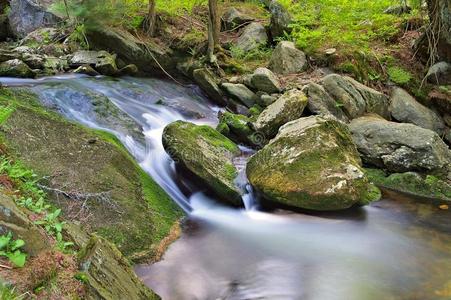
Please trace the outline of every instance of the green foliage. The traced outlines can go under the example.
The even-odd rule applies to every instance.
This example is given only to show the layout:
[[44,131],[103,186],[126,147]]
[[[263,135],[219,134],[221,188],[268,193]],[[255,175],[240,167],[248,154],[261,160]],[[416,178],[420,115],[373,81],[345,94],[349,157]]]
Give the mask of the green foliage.
[[399,1],[395,0],[381,0],[377,1],[367,0],[324,0],[320,1],[314,0],[306,0],[296,1],[284,0],[282,1],[294,16],[294,23],[292,26],[292,36],[296,41],[297,45],[309,53],[314,53],[319,50],[333,47],[341,50],[341,52],[352,52],[358,49],[368,52],[372,41],[386,41],[390,39],[399,32],[398,24],[402,17],[382,13],[390,5],[399,5]]
[[0,281],[0,299],[3,300],[21,300],[25,299],[24,295],[20,295],[20,296],[15,292],[15,288],[8,284],[4,282]]
[[390,80],[395,83],[400,85],[404,85],[410,82],[412,78],[412,74],[409,72],[399,67],[389,67],[387,71]]
[[13,264],[18,267],[23,267],[26,261],[27,255],[20,250],[26,243],[20,239],[14,240],[10,231],[8,234],[0,236],[0,256],[7,257],[9,261]]

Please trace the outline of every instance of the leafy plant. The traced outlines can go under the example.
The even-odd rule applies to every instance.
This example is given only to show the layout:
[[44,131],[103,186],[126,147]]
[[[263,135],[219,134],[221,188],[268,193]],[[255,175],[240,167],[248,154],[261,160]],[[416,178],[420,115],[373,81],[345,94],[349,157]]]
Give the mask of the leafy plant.
[[17,198],[16,202],[18,205],[26,208],[35,213],[40,214],[48,210],[51,206],[47,204],[44,202],[44,198],[40,197],[35,203],[31,197],[25,198],[26,197],[22,197],[18,199]]
[[387,71],[390,80],[395,83],[400,85],[404,85],[410,82],[412,78],[412,77],[411,73],[399,67],[389,67]]
[[0,281],[0,299],[5,300],[21,300],[25,299],[25,294],[23,295],[17,295],[15,288],[8,284],[4,282]]
[[25,244],[25,243],[22,239],[14,240],[11,233],[10,231],[7,235],[0,235],[0,256],[7,257],[9,261],[13,264],[18,267],[23,267],[25,264],[27,255],[20,250]]

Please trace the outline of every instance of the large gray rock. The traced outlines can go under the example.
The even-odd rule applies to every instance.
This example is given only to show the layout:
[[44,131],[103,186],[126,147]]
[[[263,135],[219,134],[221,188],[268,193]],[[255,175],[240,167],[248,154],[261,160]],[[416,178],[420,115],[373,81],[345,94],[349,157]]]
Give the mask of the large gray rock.
[[348,122],[349,120],[347,117],[337,104],[337,103],[325,90],[321,85],[315,83],[311,83],[303,88],[304,93],[308,96],[308,108],[310,112],[316,115],[325,116],[332,116],[337,119],[344,122]]
[[35,1],[29,0],[10,0],[10,9],[9,19],[12,32],[18,37],[25,37],[29,33],[39,28],[46,27],[52,27],[58,24],[61,20],[60,18],[49,12],[48,12],[46,8]]
[[31,78],[34,78],[36,75],[33,70],[31,70],[29,66],[20,60],[18,59],[12,59],[14,60],[9,60],[4,62],[0,64],[0,76],[9,77]]
[[241,102],[243,104],[249,108],[253,106],[254,105],[256,100],[256,96],[254,92],[253,92],[243,84],[222,83],[222,87],[230,97]]
[[219,81],[216,77],[212,72],[205,68],[200,68],[202,69],[197,69],[193,71],[193,76],[195,81],[210,99],[216,103],[220,105],[226,105],[227,103],[224,98],[223,92],[218,85],[218,81]]
[[321,80],[321,84],[332,98],[336,101],[337,105],[341,107],[344,112],[349,119],[353,119],[363,115],[365,112],[378,114],[385,118],[389,118],[388,107],[389,104],[388,97],[359,83],[353,79],[349,77],[336,74],[331,74],[326,76]]
[[253,126],[256,131],[261,133],[268,139],[273,138],[277,133],[280,127],[289,122],[300,118],[308,102],[306,95],[302,91],[296,90],[290,90],[285,93],[275,102],[267,107],[258,117]]
[[28,45],[37,47],[36,46],[36,45],[43,46],[41,45],[47,44],[54,43],[56,39],[62,35],[60,31],[58,29],[50,27],[45,27],[47,28],[39,28],[29,33],[26,37],[21,40],[21,45]]
[[440,85],[450,85],[451,83],[451,64],[443,61],[444,62],[439,62],[430,67],[426,76],[427,79],[430,83]]
[[451,163],[451,153],[447,146],[435,132],[410,124],[389,122],[377,116],[373,115],[359,118],[352,121],[350,127],[354,140],[364,162],[370,165],[385,169],[391,172],[402,172],[413,171],[446,173]]
[[307,66],[307,61],[305,53],[296,48],[293,42],[283,41],[278,44],[273,53],[269,65],[269,69],[276,73],[285,75],[288,74],[293,74],[302,72]]
[[104,75],[111,76],[116,75],[119,71],[116,64],[116,55],[113,55],[105,51],[87,51],[83,50],[75,53],[72,58],[70,62],[71,67],[77,68],[84,65],[89,65],[93,67],[100,73]]
[[357,204],[366,204],[380,198],[380,192],[369,183],[361,167],[361,162],[347,126],[335,120],[327,120],[317,116],[311,116],[288,123],[280,129],[279,134],[266,146],[249,160],[247,167],[247,174],[251,184],[264,198],[276,203],[307,209],[324,211],[345,209]]
[[277,93],[281,91],[281,85],[278,79],[269,69],[265,68],[257,68],[252,75],[250,79],[250,85],[256,90],[268,93],[268,94]]
[[236,47],[242,51],[247,52],[258,48],[261,46],[266,44],[268,40],[266,30],[263,25],[257,22],[253,22],[246,26],[241,34],[238,38],[235,43]]
[[240,195],[239,189],[235,186],[234,181],[238,174],[232,160],[236,156],[240,154],[239,148],[230,140],[209,126],[198,126],[191,123],[180,121],[169,124],[164,130],[163,137],[163,144],[166,151],[174,160],[178,164],[188,170],[203,182],[222,199],[227,202],[234,205],[241,205],[242,201]]
[[237,9],[233,7],[230,7],[224,14],[222,18],[223,24],[224,22],[224,28],[228,30],[234,29],[235,28],[240,25],[250,22],[254,20],[254,18],[245,14],[241,12]]
[[290,14],[286,8],[276,0],[272,0],[269,6],[269,10],[271,14],[271,20],[270,27],[271,37],[274,39],[278,37],[284,37],[285,33],[289,33],[291,30],[289,26],[292,22],[292,18]]
[[395,88],[392,93],[390,108],[391,114],[394,119],[400,122],[415,124],[416,125],[423,128],[432,130],[436,132],[440,135],[443,134],[445,128],[445,124],[439,115],[435,112],[416,101],[411,95],[401,88]]

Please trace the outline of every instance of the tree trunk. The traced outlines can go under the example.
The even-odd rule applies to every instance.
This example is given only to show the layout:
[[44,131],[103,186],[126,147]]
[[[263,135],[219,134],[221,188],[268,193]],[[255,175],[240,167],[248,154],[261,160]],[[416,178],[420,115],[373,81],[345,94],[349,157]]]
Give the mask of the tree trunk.
[[429,63],[432,64],[439,60],[445,60],[449,62],[451,61],[451,0],[427,0],[430,22],[430,27],[427,33],[427,37],[429,48]]
[[209,0],[209,11],[208,34],[208,45],[207,56],[210,62],[214,63],[215,59],[214,54],[216,49],[219,48],[220,43],[219,40],[219,26],[220,26],[218,14],[217,0]]
[[149,0],[148,12],[147,19],[147,31],[150,36],[153,36],[155,33],[156,13],[156,4],[155,0]]

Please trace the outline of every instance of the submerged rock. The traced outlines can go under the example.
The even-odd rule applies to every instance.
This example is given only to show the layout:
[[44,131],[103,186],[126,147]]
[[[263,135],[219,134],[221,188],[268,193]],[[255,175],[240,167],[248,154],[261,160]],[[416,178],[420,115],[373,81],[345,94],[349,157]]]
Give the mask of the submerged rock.
[[232,160],[236,156],[240,154],[239,148],[230,140],[209,126],[198,126],[189,122],[177,121],[169,125],[164,129],[163,138],[163,144],[166,151],[178,164],[182,166],[202,180],[206,185],[222,199],[227,202],[234,205],[242,205],[240,193],[234,182],[238,174]]
[[258,48],[261,46],[266,44],[268,40],[266,29],[261,24],[257,22],[253,22],[245,27],[239,38],[237,39],[235,44],[237,48],[245,52],[247,52]]
[[283,41],[278,44],[273,53],[270,60],[269,65],[269,69],[278,74],[282,74],[283,75],[299,73],[303,71],[307,66],[307,62],[306,55],[300,50],[296,48],[293,42]]
[[264,135],[268,139],[273,138],[277,133],[280,127],[289,122],[300,118],[308,102],[306,95],[302,91],[296,90],[290,90],[283,94],[277,101],[270,105],[261,113],[253,124],[254,129]]
[[426,129],[429,129],[436,132],[440,135],[442,135],[445,129],[445,125],[439,114],[418,102],[404,90],[400,88],[395,88],[392,93],[391,100],[390,109],[392,117],[399,122],[410,123]]
[[257,68],[254,72],[250,78],[250,85],[258,91],[265,92],[269,94],[281,92],[281,85],[279,81],[272,71],[266,68]]
[[410,124],[402,124],[387,121],[377,116],[366,116],[351,121],[350,128],[354,141],[365,163],[394,172],[402,172],[413,171],[446,174],[451,165],[451,153],[447,146],[435,132]]
[[247,165],[247,173],[250,183],[266,199],[276,203],[305,209],[325,211],[345,209],[357,204],[366,204],[380,198],[380,193],[374,186],[370,184],[361,167],[361,162],[359,156],[346,125],[334,120],[328,120],[315,116],[294,120],[281,128],[278,135],[266,146],[251,158]]
[[34,71],[30,69],[30,67],[19,59],[12,59],[14,60],[9,60],[4,62],[0,64],[0,76],[11,77],[32,78],[34,78],[36,75]]

